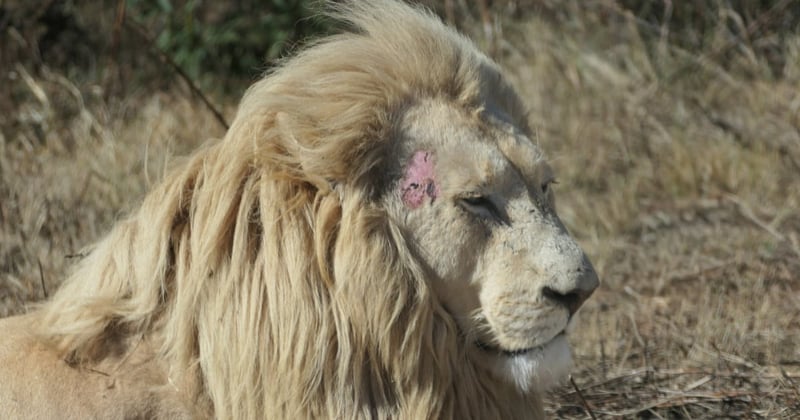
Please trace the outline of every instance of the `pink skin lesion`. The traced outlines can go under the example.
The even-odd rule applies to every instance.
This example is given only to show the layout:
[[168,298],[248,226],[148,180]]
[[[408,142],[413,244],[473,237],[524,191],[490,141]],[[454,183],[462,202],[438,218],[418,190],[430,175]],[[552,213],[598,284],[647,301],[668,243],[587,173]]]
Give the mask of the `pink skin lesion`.
[[412,209],[418,208],[429,199],[431,203],[439,196],[440,192],[439,187],[436,181],[434,169],[433,153],[425,151],[416,151],[407,165],[402,179],[400,185],[403,203],[408,207]]

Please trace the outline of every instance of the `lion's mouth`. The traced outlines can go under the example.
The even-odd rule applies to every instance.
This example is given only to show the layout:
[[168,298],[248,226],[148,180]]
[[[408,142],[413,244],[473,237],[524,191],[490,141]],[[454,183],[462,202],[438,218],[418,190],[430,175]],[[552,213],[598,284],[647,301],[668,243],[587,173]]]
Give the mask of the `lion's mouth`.
[[506,349],[496,346],[490,345],[481,341],[476,341],[475,344],[478,348],[485,352],[512,358],[522,356],[544,348],[556,339],[566,334],[566,330],[563,330],[553,337],[547,342],[537,346],[518,349]]

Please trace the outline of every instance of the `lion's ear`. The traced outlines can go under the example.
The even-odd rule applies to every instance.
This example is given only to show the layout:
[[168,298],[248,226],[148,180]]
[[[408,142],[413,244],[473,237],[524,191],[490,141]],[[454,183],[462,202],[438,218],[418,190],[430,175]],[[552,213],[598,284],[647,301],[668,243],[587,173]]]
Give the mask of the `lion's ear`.
[[273,123],[277,137],[270,139],[276,146],[276,152],[271,154],[273,164],[277,166],[282,172],[290,174],[291,178],[295,181],[308,184],[322,194],[328,194],[333,189],[332,185],[335,181],[332,174],[336,172],[336,165],[320,158],[319,146],[305,139],[312,139],[318,136],[314,125],[300,116],[281,111],[274,113]]

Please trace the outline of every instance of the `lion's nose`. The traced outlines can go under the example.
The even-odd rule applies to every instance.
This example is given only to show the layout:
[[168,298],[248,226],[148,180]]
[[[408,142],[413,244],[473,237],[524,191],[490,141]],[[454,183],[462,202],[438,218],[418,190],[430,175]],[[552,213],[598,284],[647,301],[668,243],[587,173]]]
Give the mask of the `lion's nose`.
[[567,308],[571,318],[599,285],[599,280],[593,268],[590,266],[577,269],[573,274],[577,278],[574,282],[573,287],[566,290],[559,290],[553,287],[545,286],[542,290],[542,294],[545,298],[563,306]]

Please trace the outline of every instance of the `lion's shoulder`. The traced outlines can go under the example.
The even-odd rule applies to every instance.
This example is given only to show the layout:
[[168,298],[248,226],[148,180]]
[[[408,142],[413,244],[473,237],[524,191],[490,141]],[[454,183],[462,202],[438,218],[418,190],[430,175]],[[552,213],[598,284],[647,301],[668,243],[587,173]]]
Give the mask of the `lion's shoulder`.
[[150,388],[158,381],[158,376],[146,360],[154,359],[143,354],[144,348],[135,355],[96,367],[84,367],[68,363],[52,348],[44,344],[35,333],[37,312],[32,314],[0,319],[0,379],[0,418],[53,418],[76,419],[101,417],[106,418],[148,418],[152,417],[175,419],[191,418],[187,411],[177,409],[178,404],[164,405],[169,396],[155,394]]

